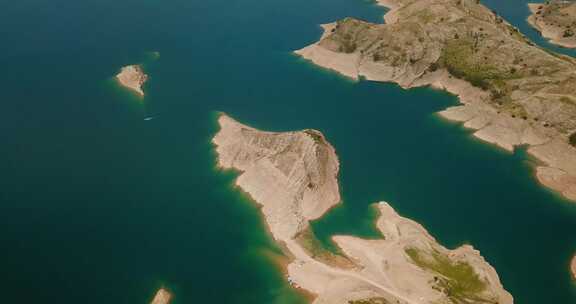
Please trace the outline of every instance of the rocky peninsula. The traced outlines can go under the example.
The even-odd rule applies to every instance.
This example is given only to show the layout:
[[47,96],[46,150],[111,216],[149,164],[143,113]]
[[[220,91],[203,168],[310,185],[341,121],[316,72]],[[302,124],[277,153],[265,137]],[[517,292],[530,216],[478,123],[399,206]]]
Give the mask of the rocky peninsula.
[[570,48],[576,48],[576,2],[572,1],[551,0],[544,3],[532,3],[528,4],[532,14],[528,18],[528,22],[541,33],[542,37],[549,39],[551,43]]
[[463,122],[465,127],[474,129],[476,137],[511,151],[520,146],[525,146],[538,161],[536,175],[541,183],[561,193],[568,198],[576,200],[576,97],[576,59],[538,48],[514,27],[496,13],[475,0],[379,0],[380,4],[390,9],[384,16],[385,24],[377,24],[350,18],[323,25],[324,33],[319,41],[295,52],[316,64],[334,70],[354,79],[364,78],[371,81],[394,82],[405,88],[428,86],[445,90],[459,97],[461,104],[441,111],[440,115],[448,119]]
[[444,248],[419,224],[397,214],[389,204],[382,202],[374,205],[379,214],[376,226],[382,235],[382,239],[368,240],[350,236],[335,236],[333,240],[341,250],[337,252],[330,251],[321,246],[310,226],[309,221],[319,218],[340,202],[338,181],[339,161],[334,149],[321,132],[311,129],[293,132],[265,132],[242,124],[222,113],[218,120],[220,129],[213,139],[218,157],[218,166],[222,169],[233,169],[240,172],[235,184],[250,196],[259,205],[273,238],[284,248],[291,261],[287,267],[288,279],[290,283],[315,295],[314,303],[349,304],[371,304],[384,303],[407,304],[442,303],[490,303],[508,304],[513,303],[512,296],[504,290],[495,271],[478,252],[468,245],[452,250]]
[[141,96],[144,96],[144,91],[143,93],[142,87],[147,80],[149,75],[146,75],[140,65],[130,65],[128,66],[122,67],[121,71],[115,76],[121,85],[137,93]]
[[152,304],[168,304],[170,301],[172,296],[166,289],[162,288],[160,288],[155,295],[151,303]]

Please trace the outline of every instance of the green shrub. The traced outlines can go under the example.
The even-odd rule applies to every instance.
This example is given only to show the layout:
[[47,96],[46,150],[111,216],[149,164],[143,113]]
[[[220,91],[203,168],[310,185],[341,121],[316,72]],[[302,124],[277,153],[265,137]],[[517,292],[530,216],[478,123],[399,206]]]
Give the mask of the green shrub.
[[493,303],[489,300],[485,299],[480,295],[486,288],[487,282],[481,279],[470,264],[462,261],[453,261],[447,256],[437,251],[433,251],[429,253],[416,248],[409,248],[404,251],[417,266],[440,275],[435,277],[435,281],[437,285],[453,303],[474,303],[478,302],[489,303]]
[[575,132],[569,136],[569,142],[572,146],[576,147],[576,132]]

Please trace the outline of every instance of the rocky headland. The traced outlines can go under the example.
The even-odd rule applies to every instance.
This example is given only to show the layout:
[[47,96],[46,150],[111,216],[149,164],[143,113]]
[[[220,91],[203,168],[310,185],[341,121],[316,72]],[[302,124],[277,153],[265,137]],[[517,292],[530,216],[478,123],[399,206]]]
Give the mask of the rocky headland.
[[130,65],[128,66],[122,67],[121,71],[116,75],[118,82],[123,86],[135,92],[141,96],[144,96],[144,91],[143,93],[142,87],[147,80],[149,75],[146,75],[140,65]]
[[549,39],[551,43],[570,48],[576,48],[576,2],[572,1],[551,0],[544,3],[532,3],[528,4],[532,14],[528,18],[528,22],[536,29],[540,32],[543,37]]
[[379,0],[380,4],[390,9],[384,16],[385,24],[377,24],[350,18],[323,25],[324,33],[319,41],[295,52],[314,63],[355,79],[362,77],[368,80],[397,83],[404,88],[427,86],[443,89],[459,97],[461,104],[441,111],[440,115],[448,119],[463,122],[465,127],[475,129],[474,136],[510,151],[519,146],[526,146],[529,153],[538,160],[536,175],[541,183],[561,193],[568,198],[576,201],[576,79],[576,59],[538,48],[514,27],[496,13],[474,0]]
[[167,304],[170,302],[172,295],[166,289],[162,288],[160,288],[155,295],[151,303],[152,304]]
[[339,161],[334,149],[320,131],[312,130],[281,133],[261,131],[240,123],[222,113],[218,120],[220,129],[213,139],[218,157],[218,166],[222,169],[233,169],[240,172],[235,184],[250,196],[259,205],[272,235],[291,258],[287,271],[290,283],[315,295],[313,303],[350,304],[370,304],[479,303],[508,304],[513,303],[512,296],[504,290],[495,271],[478,252],[468,245],[452,250],[444,248],[419,224],[397,214],[389,204],[382,202],[374,205],[379,214],[376,226],[382,235],[382,239],[368,240],[350,236],[335,236],[333,240],[340,250],[336,252],[325,249],[315,237],[309,222],[320,217],[340,202],[338,181]]

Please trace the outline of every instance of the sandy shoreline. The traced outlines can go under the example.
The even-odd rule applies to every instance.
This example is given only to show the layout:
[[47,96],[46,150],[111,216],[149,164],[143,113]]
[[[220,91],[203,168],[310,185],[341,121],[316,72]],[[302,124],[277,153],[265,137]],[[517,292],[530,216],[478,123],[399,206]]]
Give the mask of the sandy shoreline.
[[316,248],[307,247],[299,235],[308,229],[310,220],[321,217],[331,208],[340,203],[339,189],[337,179],[339,164],[335,151],[320,132],[312,130],[279,133],[260,131],[239,123],[222,113],[218,119],[220,129],[213,139],[216,149],[219,168],[239,170],[240,174],[236,180],[236,185],[245,192],[259,205],[274,239],[288,251],[291,259],[287,266],[288,281],[294,286],[316,295],[313,303],[347,304],[352,301],[376,298],[406,304],[417,304],[444,299],[448,296],[433,283],[435,274],[429,270],[417,267],[406,254],[406,250],[416,250],[424,255],[434,252],[448,259],[465,263],[486,283],[486,288],[476,296],[505,303],[512,303],[512,297],[502,287],[496,272],[471,246],[463,246],[454,250],[449,250],[439,245],[422,226],[397,214],[390,205],[383,203],[375,205],[380,214],[376,225],[386,239],[368,240],[346,236],[335,236],[334,241],[351,260],[353,267],[343,267],[336,263],[332,263],[330,254],[322,256],[321,252],[313,253]]
[[[441,111],[437,114],[447,119],[463,123],[464,127],[475,130],[473,134],[476,138],[495,145],[512,152],[517,146],[528,145],[528,153],[543,163],[537,169],[536,179],[542,184],[560,193],[566,198],[576,201],[576,149],[568,144],[566,140],[559,140],[564,137],[542,123],[537,124],[495,109],[490,103],[491,99],[490,93],[474,86],[466,81],[452,77],[447,70],[432,71],[403,66],[390,66],[372,62],[362,56],[361,52],[337,52],[321,45],[336,27],[336,23],[322,25],[325,30],[320,41],[294,52],[317,65],[329,69],[356,80],[362,77],[371,81],[396,83],[405,89],[426,86],[444,90],[458,97],[461,104]],[[386,0],[378,3],[392,9],[385,14],[386,26],[394,26],[398,19],[397,14],[402,8],[398,0]],[[543,56],[551,56],[543,50],[534,49]]]

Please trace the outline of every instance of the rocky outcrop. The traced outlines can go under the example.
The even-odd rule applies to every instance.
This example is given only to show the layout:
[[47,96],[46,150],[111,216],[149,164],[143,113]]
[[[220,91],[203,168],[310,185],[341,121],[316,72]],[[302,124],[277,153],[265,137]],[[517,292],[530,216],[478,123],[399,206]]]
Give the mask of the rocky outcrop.
[[571,261],[570,269],[572,274],[573,279],[576,280],[576,256],[575,254]]
[[137,65],[131,65],[122,67],[121,72],[115,76],[121,85],[135,92],[141,96],[144,96],[144,91],[143,93],[142,87],[147,80],[149,76],[145,74],[141,66]]
[[576,2],[570,1],[566,1],[552,0],[545,3],[532,3],[528,4],[532,13],[528,18],[528,22],[536,29],[540,32],[543,37],[549,39],[551,43],[570,48],[576,48]]
[[227,116],[223,115],[219,118],[221,129],[213,140],[217,147],[219,166],[223,168],[234,168],[242,172],[235,183],[263,206],[262,211],[274,237],[279,240],[293,239],[297,234],[307,228],[308,221],[316,219],[340,201],[336,176],[339,164],[334,149],[318,131],[308,130],[297,132],[276,133],[259,131],[239,123]]
[[152,301],[151,304],[166,304],[170,303],[172,296],[166,289],[162,288],[160,288],[155,295],[155,296]]
[[288,266],[289,282],[316,295],[315,303],[350,304],[376,299],[383,303],[419,304],[430,303],[456,303],[475,302],[508,304],[513,302],[511,295],[504,290],[494,269],[470,246],[463,246],[455,250],[448,250],[437,243],[420,224],[398,215],[387,202],[375,205],[380,214],[376,224],[383,235],[382,239],[366,240],[350,236],[335,236],[334,241],[341,248],[341,253],[322,254],[323,249],[311,240],[309,221],[320,217],[340,201],[337,177],[340,166],[334,149],[319,131],[309,130],[276,133],[257,130],[242,124],[221,113],[218,121],[221,128],[213,139],[218,157],[218,166],[223,169],[234,169],[240,172],[235,184],[249,194],[262,208],[263,215],[275,240],[281,243],[293,260]]
[[521,145],[527,145],[531,154],[542,161],[537,176],[542,183],[573,199],[576,192],[576,151],[568,138],[576,132],[576,60],[570,57],[548,52],[536,46],[497,14],[474,0],[386,0],[379,3],[392,8],[385,16],[386,24],[376,24],[350,18],[324,25],[325,32],[320,41],[295,52],[315,63],[356,79],[363,77],[369,80],[396,83],[405,88],[430,86],[443,89],[458,96],[462,104],[442,111],[440,115],[449,119],[463,122],[465,127],[476,129],[475,136],[510,151]]

